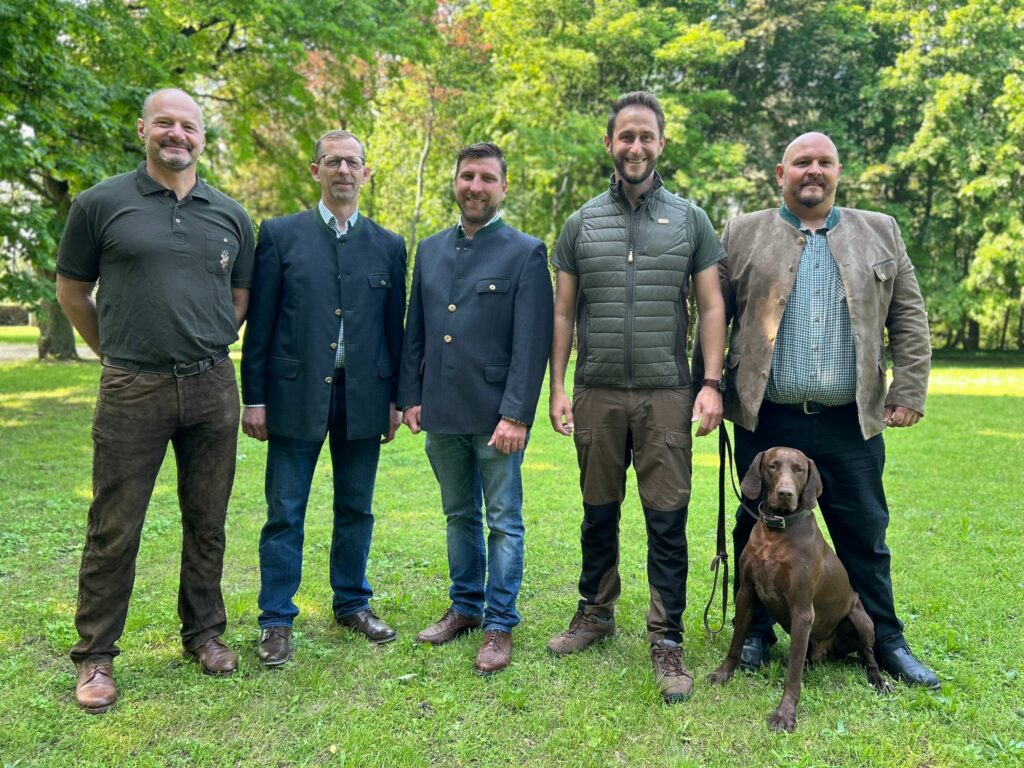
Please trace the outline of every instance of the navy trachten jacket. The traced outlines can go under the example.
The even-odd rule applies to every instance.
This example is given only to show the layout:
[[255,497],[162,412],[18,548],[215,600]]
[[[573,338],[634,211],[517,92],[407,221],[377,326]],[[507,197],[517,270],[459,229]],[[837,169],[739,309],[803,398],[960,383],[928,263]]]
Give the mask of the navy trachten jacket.
[[246,325],[241,366],[243,403],[266,405],[269,433],[309,441],[323,440],[327,432],[340,316],[344,314],[345,376],[348,439],[360,439],[388,433],[390,404],[396,398],[405,296],[406,249],[402,238],[360,215],[350,231],[338,239],[315,209],[262,222],[256,248],[256,265]]

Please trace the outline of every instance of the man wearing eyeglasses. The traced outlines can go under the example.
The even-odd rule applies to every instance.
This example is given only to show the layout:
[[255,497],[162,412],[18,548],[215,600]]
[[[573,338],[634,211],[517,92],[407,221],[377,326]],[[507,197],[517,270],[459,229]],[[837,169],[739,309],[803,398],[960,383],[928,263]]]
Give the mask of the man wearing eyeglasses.
[[300,585],[305,514],[313,475],[325,438],[329,441],[333,472],[333,534],[330,552],[330,581],[333,593],[332,610],[337,621],[379,644],[395,639],[396,633],[369,608],[372,591],[365,574],[373,527],[372,498],[381,443],[391,442],[401,421],[395,406],[405,295],[406,248],[403,239],[358,213],[359,191],[370,176],[362,143],[348,131],[332,130],[319,137],[309,171],[322,190],[318,206],[303,212],[262,222],[258,236],[255,273],[242,357],[243,430],[248,436],[268,443],[265,487],[268,511],[259,546],[261,576],[258,659],[265,666],[281,665],[292,656],[291,628],[298,609],[293,599]]

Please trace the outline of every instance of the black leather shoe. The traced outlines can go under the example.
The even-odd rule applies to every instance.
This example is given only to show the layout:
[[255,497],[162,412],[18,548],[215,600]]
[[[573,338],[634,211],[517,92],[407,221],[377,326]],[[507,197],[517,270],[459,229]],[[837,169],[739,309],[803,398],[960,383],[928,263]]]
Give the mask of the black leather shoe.
[[372,643],[379,644],[390,642],[396,638],[397,633],[382,620],[378,618],[370,607],[359,611],[336,618],[338,623],[362,634]]
[[752,672],[762,667],[768,666],[770,649],[771,645],[762,638],[754,636],[748,636],[744,641],[740,656],[739,667],[746,671]]
[[289,660],[293,656],[290,642],[291,628],[284,626],[271,626],[261,630],[258,648],[258,662],[264,666],[278,666]]
[[914,656],[908,646],[905,645],[894,650],[882,653],[878,657],[879,665],[893,677],[909,685],[935,689],[940,688],[940,682],[936,674]]

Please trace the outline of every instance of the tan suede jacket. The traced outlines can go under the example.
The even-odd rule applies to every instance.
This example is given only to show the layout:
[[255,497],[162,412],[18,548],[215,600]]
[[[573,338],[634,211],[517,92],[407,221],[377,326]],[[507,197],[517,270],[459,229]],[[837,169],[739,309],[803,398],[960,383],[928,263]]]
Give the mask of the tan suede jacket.
[[[867,439],[881,432],[884,405],[905,406],[923,414],[930,368],[931,350],[927,315],[920,290],[896,221],[888,215],[841,208],[839,224],[827,236],[845,288],[856,350],[857,380],[856,397],[862,434]],[[766,390],[776,334],[793,287],[804,241],[802,234],[781,217],[777,208],[737,217],[728,223],[721,239],[728,256],[719,265],[722,288],[731,329],[727,360],[727,389],[724,400],[725,418],[747,429],[755,430],[758,413]],[[893,365],[893,381],[886,392],[885,334],[886,329]]]

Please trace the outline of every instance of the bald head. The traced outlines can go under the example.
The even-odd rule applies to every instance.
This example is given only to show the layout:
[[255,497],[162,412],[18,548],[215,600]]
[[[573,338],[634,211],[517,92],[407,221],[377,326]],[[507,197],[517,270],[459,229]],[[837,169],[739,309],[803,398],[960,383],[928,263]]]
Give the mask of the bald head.
[[152,114],[154,102],[170,101],[183,106],[187,104],[194,109],[198,119],[198,124],[203,128],[203,116],[201,108],[191,95],[181,89],[173,88],[167,88],[154,91],[147,95],[142,106],[142,118],[145,122]]
[[795,150],[806,144],[813,144],[831,147],[830,148],[838,163],[838,151],[831,139],[826,134],[819,132],[807,132],[792,140],[784,152],[781,163],[785,165],[787,161],[793,154]]
[[835,145],[827,135],[817,132],[809,132],[797,137],[787,146],[781,162],[776,167],[776,177],[787,207],[804,222],[823,222],[825,217],[834,204],[837,186],[842,170]]
[[147,171],[155,178],[161,174],[187,172],[190,178],[195,173],[194,166],[205,145],[205,134],[201,109],[192,97],[181,89],[169,88],[153,92],[144,100],[142,114],[137,123],[137,133],[145,144],[147,156]]

